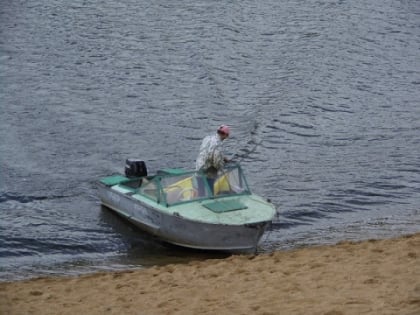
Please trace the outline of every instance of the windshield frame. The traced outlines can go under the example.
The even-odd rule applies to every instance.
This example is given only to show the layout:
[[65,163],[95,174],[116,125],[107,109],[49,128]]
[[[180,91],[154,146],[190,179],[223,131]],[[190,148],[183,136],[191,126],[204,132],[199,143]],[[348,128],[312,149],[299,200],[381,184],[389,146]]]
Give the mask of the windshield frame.
[[[171,169],[158,171],[156,175],[146,177],[139,189],[139,194],[158,203],[166,205],[167,207],[182,204],[212,199],[216,200],[222,198],[246,195],[251,194],[247,181],[239,164],[235,163],[228,163],[215,179],[214,188],[215,192],[213,194],[205,175],[203,172],[191,171],[186,171],[178,169]],[[198,194],[198,180],[204,182],[204,192],[200,197]],[[147,193],[147,187],[154,189],[153,193]]]

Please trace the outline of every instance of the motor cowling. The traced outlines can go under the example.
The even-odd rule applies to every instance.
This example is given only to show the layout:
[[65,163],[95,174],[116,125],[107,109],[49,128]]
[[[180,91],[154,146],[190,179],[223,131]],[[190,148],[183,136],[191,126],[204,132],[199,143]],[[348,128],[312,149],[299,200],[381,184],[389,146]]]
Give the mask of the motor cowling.
[[140,177],[147,176],[147,168],[145,162],[141,160],[135,159],[128,159],[126,160],[125,171],[125,175],[128,177]]

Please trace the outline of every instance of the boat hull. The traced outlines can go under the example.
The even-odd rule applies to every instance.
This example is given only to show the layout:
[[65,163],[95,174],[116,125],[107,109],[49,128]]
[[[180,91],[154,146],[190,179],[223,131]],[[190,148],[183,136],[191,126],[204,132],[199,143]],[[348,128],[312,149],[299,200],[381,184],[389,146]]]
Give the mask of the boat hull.
[[271,221],[258,222],[247,224],[238,225],[220,224],[213,224],[190,220],[179,215],[166,213],[152,207],[130,196],[111,189],[105,185],[99,184],[99,194],[102,204],[114,211],[135,225],[142,230],[152,234],[169,243],[190,248],[209,250],[255,250],[261,237]]

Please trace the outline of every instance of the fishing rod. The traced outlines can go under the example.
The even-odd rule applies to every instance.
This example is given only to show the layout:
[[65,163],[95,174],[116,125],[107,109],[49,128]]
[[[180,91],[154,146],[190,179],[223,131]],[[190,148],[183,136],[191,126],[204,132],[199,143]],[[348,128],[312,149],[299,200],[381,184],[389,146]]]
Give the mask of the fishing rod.
[[[257,143],[255,143],[255,144],[251,150],[249,150],[243,154],[239,154],[238,152],[234,153],[231,157],[227,158],[227,161],[230,162],[235,162],[239,163],[249,156],[251,154],[255,152],[257,148],[260,144],[261,142]],[[236,160],[235,160],[236,158],[240,158]]]
[[[238,143],[239,141],[235,139],[236,141],[234,148],[236,147],[236,148],[240,147],[242,149],[237,149],[235,153],[231,156],[226,159],[229,162],[235,162],[239,163],[241,162],[248,157],[257,150],[257,148],[261,143],[261,141],[257,142],[254,142],[254,143],[253,147],[249,150],[238,145]],[[242,154],[237,151],[242,151],[246,151]],[[249,140],[248,145],[250,142]]]

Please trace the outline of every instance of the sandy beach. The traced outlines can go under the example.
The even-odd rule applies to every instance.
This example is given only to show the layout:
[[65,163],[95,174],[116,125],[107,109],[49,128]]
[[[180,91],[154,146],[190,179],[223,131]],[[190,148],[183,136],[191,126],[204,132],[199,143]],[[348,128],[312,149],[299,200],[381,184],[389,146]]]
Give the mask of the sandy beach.
[[41,278],[22,281],[0,283],[0,314],[195,314],[320,314],[327,315],[362,314],[420,315],[420,233],[394,239],[353,242],[342,242],[332,246],[319,246],[252,256],[248,255],[235,255],[225,259],[216,259],[179,264],[133,271],[101,273],[75,277]]

